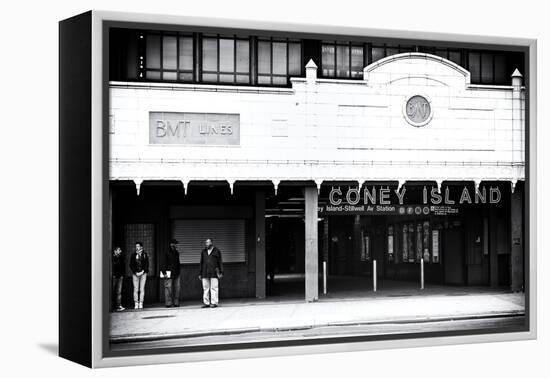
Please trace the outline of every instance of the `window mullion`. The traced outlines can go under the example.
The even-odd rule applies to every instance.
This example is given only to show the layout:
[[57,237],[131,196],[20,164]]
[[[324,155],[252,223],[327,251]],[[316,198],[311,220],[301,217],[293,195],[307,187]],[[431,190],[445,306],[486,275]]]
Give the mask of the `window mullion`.
[[219,84],[220,80],[220,36],[218,33],[217,38],[217,62],[216,71],[217,81]]
[[176,81],[180,81],[180,34],[178,33],[176,33]]

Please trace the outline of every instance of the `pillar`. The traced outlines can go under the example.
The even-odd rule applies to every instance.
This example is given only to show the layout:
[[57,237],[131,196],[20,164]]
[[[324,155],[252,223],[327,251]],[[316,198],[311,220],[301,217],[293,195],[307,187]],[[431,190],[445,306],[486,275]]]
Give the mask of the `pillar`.
[[512,150],[512,162],[525,162],[524,149],[524,135],[525,131],[524,124],[524,119],[523,112],[524,114],[522,95],[523,76],[516,68],[511,76],[513,89],[512,94]]
[[498,287],[498,262],[497,239],[497,213],[496,209],[492,208],[489,211],[489,265],[490,273],[489,271],[490,283],[490,287]]
[[312,186],[313,187],[306,187],[304,191],[305,205],[305,298],[307,302],[318,301],[318,214],[318,192],[317,188]]
[[511,290],[514,292],[522,291],[524,288],[524,264],[523,231],[523,189],[517,186],[511,196],[511,279]]
[[255,267],[256,277],[255,294],[257,298],[265,298],[266,294],[266,259],[265,236],[265,196],[264,192],[260,191],[255,193]]
[[354,275],[360,273],[360,268],[362,266],[358,263],[361,261],[362,245],[363,242],[361,232],[361,220],[360,215],[354,215],[353,234],[353,250],[351,262],[351,271]]

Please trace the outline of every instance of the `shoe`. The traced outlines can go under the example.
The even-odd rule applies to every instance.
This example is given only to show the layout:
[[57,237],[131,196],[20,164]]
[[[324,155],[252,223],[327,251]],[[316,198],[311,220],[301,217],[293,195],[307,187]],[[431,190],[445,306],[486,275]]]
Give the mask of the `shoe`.
[[212,304],[211,303],[210,308],[215,308],[219,306],[216,304]]
[[167,308],[170,308],[174,306],[171,304],[169,305],[164,306]]
[[174,304],[173,307],[179,307],[179,304]]
[[143,309],[143,302],[140,302],[139,305],[139,309]]
[[135,302],[135,306],[134,309],[139,309],[139,302]]
[[116,311],[120,311],[118,312],[123,311],[126,309],[123,307],[123,306],[119,305],[116,309]]
[[203,308],[209,308],[210,306],[211,305],[204,304],[200,307]]

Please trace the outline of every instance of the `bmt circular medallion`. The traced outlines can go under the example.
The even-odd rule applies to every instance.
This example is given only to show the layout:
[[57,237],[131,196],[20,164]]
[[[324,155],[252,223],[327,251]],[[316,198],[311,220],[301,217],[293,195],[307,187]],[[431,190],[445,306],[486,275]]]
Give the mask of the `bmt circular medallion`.
[[424,126],[429,123],[432,117],[432,110],[430,102],[425,96],[419,95],[418,94],[410,97],[408,99],[405,103],[403,109],[404,116],[408,123],[416,127]]

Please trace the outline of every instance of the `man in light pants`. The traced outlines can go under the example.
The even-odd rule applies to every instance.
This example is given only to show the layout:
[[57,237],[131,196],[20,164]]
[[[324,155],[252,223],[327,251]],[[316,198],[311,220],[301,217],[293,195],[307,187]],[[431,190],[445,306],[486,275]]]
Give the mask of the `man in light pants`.
[[219,298],[219,281],[223,276],[222,258],[220,250],[214,246],[211,238],[205,240],[205,247],[201,253],[199,278],[202,282],[203,292],[203,308],[209,307],[214,308],[218,306]]

